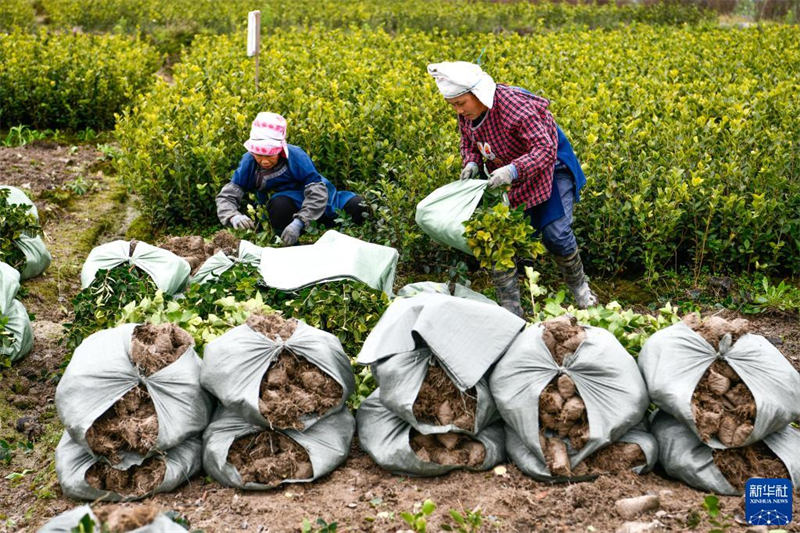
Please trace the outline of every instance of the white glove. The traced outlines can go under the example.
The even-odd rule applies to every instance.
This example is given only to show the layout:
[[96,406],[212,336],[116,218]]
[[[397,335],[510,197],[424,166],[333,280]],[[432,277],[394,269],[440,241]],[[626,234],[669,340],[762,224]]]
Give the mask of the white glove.
[[461,180],[474,179],[479,173],[479,169],[478,165],[474,162],[468,162],[461,172],[459,178]]
[[230,224],[233,228],[238,229],[245,229],[254,230],[255,226],[254,222],[250,218],[245,215],[241,214],[237,214],[230,219]]
[[298,240],[301,232],[305,224],[300,219],[294,219],[284,230],[281,235],[281,239],[285,245],[291,245],[295,244]]
[[489,182],[488,184],[490,188],[495,188],[501,186],[510,184],[518,176],[516,168],[512,163],[494,170],[489,177]]

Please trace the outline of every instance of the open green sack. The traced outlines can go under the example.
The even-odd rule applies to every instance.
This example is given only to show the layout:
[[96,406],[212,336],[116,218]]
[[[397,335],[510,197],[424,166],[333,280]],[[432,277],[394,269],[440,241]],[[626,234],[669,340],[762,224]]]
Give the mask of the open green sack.
[[484,459],[479,465],[469,466],[462,464],[446,464],[426,460],[415,452],[410,442],[412,426],[382,403],[380,389],[376,389],[367,399],[362,402],[357,412],[359,443],[362,449],[367,452],[379,466],[396,474],[418,476],[438,476],[457,469],[480,471],[488,470],[505,460],[503,423],[491,424],[474,435],[473,439],[484,446]]
[[20,359],[29,353],[33,345],[33,335],[30,321],[24,305],[19,301],[14,299],[19,288],[20,273],[5,263],[0,262],[0,319],[7,320],[3,328],[9,334],[13,340],[5,346],[0,342],[0,365],[5,358],[12,363]]
[[[187,481],[202,468],[202,442],[199,435],[186,440],[162,454],[154,456],[155,460],[164,461],[166,465],[166,471],[162,482],[153,490],[147,494],[125,495],[112,491],[95,488],[86,481],[86,475],[91,467],[102,459],[93,455],[77,442],[65,430],[55,452],[55,464],[56,472],[63,494],[69,498],[81,500],[130,501],[141,499],[157,493],[170,492]],[[116,470],[125,470],[137,466],[136,464],[128,464]]]
[[307,483],[329,474],[347,459],[356,425],[353,415],[346,409],[342,409],[309,428],[302,431],[287,429],[278,431],[301,446],[306,452],[312,467],[311,477],[294,479],[282,479],[279,483],[269,485],[251,481],[245,482],[236,467],[228,461],[229,451],[236,439],[265,431],[263,426],[251,423],[230,410],[220,407],[214,415],[214,419],[203,434],[203,465],[206,473],[223,485],[245,490],[267,490],[286,483]]
[[470,179],[454,181],[438,188],[417,204],[415,219],[418,226],[427,234],[436,241],[462,251],[471,255],[471,250],[464,235],[464,223],[470,219],[479,204],[488,184],[487,180]]
[[131,255],[129,241],[117,240],[96,247],[91,251],[84,264],[81,271],[81,288],[85,289],[91,284],[100,269],[108,270],[123,264],[130,264],[143,270],[152,278],[157,287],[165,293],[170,295],[180,292],[188,282],[191,268],[188,262],[170,251],[138,241]]
[[[22,281],[23,280],[38,276],[46,270],[50,264],[52,258],[41,237],[39,236],[32,237],[24,235],[17,242],[17,246],[23,253],[25,257],[25,265],[20,273]],[[1,186],[1,188],[10,190],[7,203],[11,205],[25,205],[30,206],[30,213],[38,220],[38,210],[34,204],[23,191],[17,188],[9,186]]]
[[324,282],[348,279],[360,281],[373,288],[392,296],[393,285],[399,253],[394,248],[366,242],[330,229],[312,245],[308,245],[276,248],[268,247],[263,249],[259,267],[259,272],[267,285],[283,291],[289,291]]
[[241,240],[239,245],[237,257],[230,257],[221,251],[208,258],[199,268],[195,274],[190,278],[190,284],[201,284],[215,279],[238,263],[244,263],[258,267],[260,263],[261,255],[264,249],[246,240]]

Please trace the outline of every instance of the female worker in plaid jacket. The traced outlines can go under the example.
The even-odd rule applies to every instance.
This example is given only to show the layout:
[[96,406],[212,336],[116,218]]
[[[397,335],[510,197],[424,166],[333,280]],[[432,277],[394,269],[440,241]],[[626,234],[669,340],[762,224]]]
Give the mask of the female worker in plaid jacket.
[[[510,184],[508,198],[512,208],[523,205],[533,227],[540,232],[543,244],[553,255],[580,308],[597,305],[597,297],[589,287],[583,268],[576,239],[571,228],[574,203],[579,202],[579,191],[587,181],[570,144],[548,110],[549,101],[520,88],[496,83],[479,65],[466,62],[444,62],[428,65],[428,71],[434,78],[441,93],[457,113],[461,137],[462,179],[478,178],[481,174],[481,162],[491,188]],[[521,316],[516,268],[509,271],[495,271],[493,276],[499,299],[504,307]]]

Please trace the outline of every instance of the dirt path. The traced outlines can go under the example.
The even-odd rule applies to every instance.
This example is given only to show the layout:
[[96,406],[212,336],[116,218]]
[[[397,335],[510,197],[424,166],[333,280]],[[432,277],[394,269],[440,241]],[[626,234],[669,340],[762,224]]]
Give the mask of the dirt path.
[[[553,486],[531,480],[509,464],[505,474],[455,472],[438,478],[422,479],[395,476],[379,468],[354,443],[348,462],[330,475],[312,484],[297,484],[262,493],[248,493],[226,488],[199,474],[175,492],[146,499],[166,510],[175,510],[189,518],[192,527],[211,531],[299,531],[303,520],[337,522],[339,531],[395,531],[407,528],[400,515],[429,497],[439,506],[429,521],[429,531],[438,531],[449,519],[449,510],[482,508],[484,530],[517,531],[613,531],[625,521],[613,510],[616,499],[651,494],[660,495],[661,508],[638,517],[643,521],[659,520],[669,531],[685,531],[695,524],[697,532],[711,529],[702,504],[705,494],[659,474],[603,476],[592,482]],[[83,260],[94,245],[121,237],[125,226],[135,215],[121,187],[94,167],[100,154],[83,147],[70,154],[78,159],[70,164],[66,149],[42,148],[0,149],[0,161],[7,184],[28,185],[39,205],[53,262],[44,276],[24,283],[28,293],[23,302],[34,315],[35,349],[23,362],[0,373],[0,531],[33,531],[53,516],[79,504],[62,496],[55,475],[53,453],[62,430],[53,405],[56,383],[53,378],[64,356],[61,325],[70,319],[70,300],[79,288],[79,273]],[[753,319],[757,329],[774,341],[796,367],[800,368],[800,328],[796,317],[759,316]],[[95,184],[88,193],[61,204],[44,199],[46,192],[80,176]],[[740,498],[721,498],[724,515],[741,517]],[[794,515],[800,518],[800,504],[795,501]],[[786,529],[800,532],[800,524]],[[739,524],[729,531],[745,531]]]

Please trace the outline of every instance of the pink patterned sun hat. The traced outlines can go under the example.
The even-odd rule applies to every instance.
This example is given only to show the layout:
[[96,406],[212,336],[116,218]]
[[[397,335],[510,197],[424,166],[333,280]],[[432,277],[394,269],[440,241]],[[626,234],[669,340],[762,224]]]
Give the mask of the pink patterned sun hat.
[[278,114],[269,112],[259,112],[252,124],[250,134],[250,138],[244,143],[244,147],[251,153],[259,155],[275,155],[283,152],[288,159],[288,149],[286,141],[286,133],[287,123],[284,117]]

